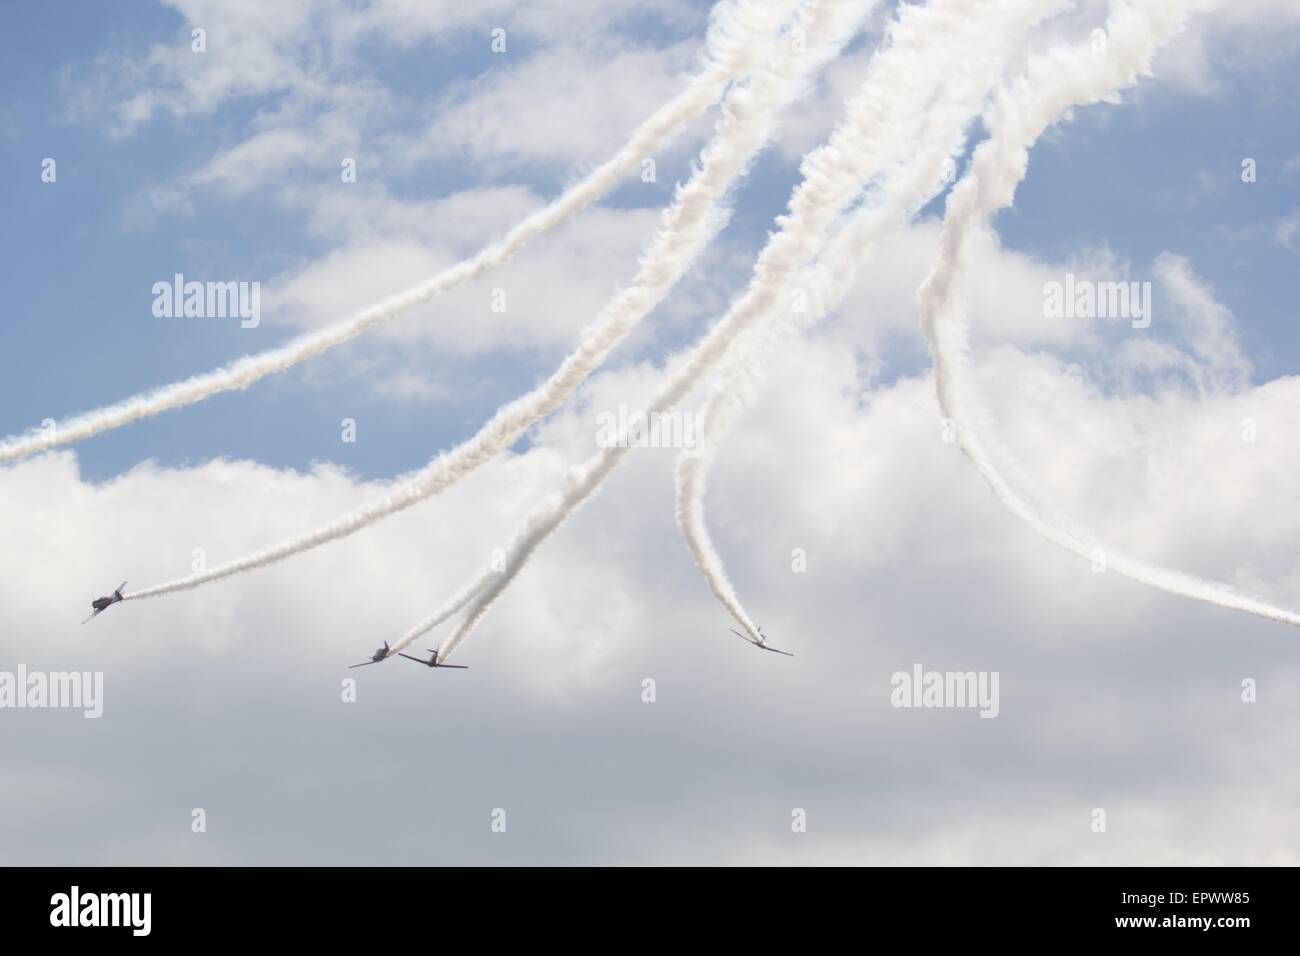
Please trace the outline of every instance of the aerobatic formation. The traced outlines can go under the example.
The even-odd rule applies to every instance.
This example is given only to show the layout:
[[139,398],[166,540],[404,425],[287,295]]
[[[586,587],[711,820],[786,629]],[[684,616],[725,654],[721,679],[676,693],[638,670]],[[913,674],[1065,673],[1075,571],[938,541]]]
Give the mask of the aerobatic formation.
[[[845,54],[882,4],[877,0],[722,0],[712,11],[701,67],[680,93],[644,122],[612,158],[477,254],[332,326],[209,372],[75,416],[51,428],[0,441],[0,462],[11,461],[254,383],[332,348],[504,263],[619,185],[638,163],[713,108],[719,116],[686,181],[679,184],[629,279],[583,329],[573,350],[542,384],[502,406],[476,433],[351,513],[193,575],[95,599],[91,618],[116,605],[193,589],[300,555],[441,493],[511,447],[530,427],[555,412],[666,297],[727,223],[729,199],[794,107],[828,65],[844,54],[869,58],[864,81],[845,101],[829,138],[802,159],[800,180],[754,264],[749,282],[698,342],[666,363],[639,419],[650,420],[702,392],[698,448],[680,454],[675,468],[676,518],[693,560],[734,625],[731,632],[756,648],[792,657],[790,650],[773,646],[742,601],[708,532],[705,504],[708,476],[723,440],[752,400],[764,363],[781,345],[839,307],[878,246],[946,192],[939,256],[916,298],[919,323],[932,355],[939,406],[957,444],[1006,509],[1048,540],[1088,559],[1103,551],[1110,569],[1151,587],[1285,623],[1300,624],[1299,613],[1110,548],[1032,490],[994,432],[968,365],[967,324],[961,294],[969,244],[1013,199],[1037,140],[1077,109],[1110,102],[1149,75],[1154,55],[1216,0],[1111,0],[1104,19],[1079,36],[1053,40],[1024,55],[1025,39],[1066,9],[1065,0],[935,0],[899,6],[876,44]],[[483,567],[423,620],[382,646],[356,668],[400,656],[432,668],[465,668],[447,663],[552,533],[594,494],[636,444],[624,421],[616,438],[565,473],[561,489],[524,516],[500,562]],[[404,652],[411,644],[456,617],[451,633],[426,658]],[[788,292],[807,292],[807,307],[792,309]]]

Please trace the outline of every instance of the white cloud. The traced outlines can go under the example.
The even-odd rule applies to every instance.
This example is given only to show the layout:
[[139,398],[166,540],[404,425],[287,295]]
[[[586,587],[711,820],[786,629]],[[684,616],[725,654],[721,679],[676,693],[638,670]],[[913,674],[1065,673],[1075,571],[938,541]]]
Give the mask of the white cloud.
[[395,42],[410,42],[424,38],[443,38],[457,31],[473,28],[487,42],[490,29],[499,27],[507,31],[507,38],[516,31],[525,38],[553,43],[569,41],[582,34],[590,37],[619,32],[633,19],[655,18],[677,29],[698,30],[708,9],[684,0],[610,0],[599,5],[575,4],[569,0],[538,0],[522,5],[506,0],[485,0],[471,5],[452,0],[379,0],[354,17],[338,17],[334,32],[340,36],[352,36],[373,30]]
[[1295,238],[1300,229],[1300,210],[1278,220],[1274,227],[1274,237],[1278,243],[1289,249],[1293,248]]
[[[574,6],[566,0],[520,5],[499,0],[473,5],[386,0],[357,8],[321,2],[291,5],[205,0],[164,0],[182,20],[170,37],[141,51],[118,45],[63,72],[63,85],[71,116],[123,138],[164,117],[188,135],[215,139],[210,160],[154,179],[127,205],[127,226],[151,228],[161,215],[194,214],[205,191],[218,199],[263,191],[298,214],[333,201],[343,157],[357,159],[360,181],[378,182],[422,170],[431,159],[471,159],[484,171],[526,161],[577,170],[604,159],[632,128],[674,93],[696,65],[708,11],[683,0]],[[480,78],[454,78],[430,87],[381,74],[385,59],[375,51],[407,51],[425,44],[438,59],[461,55],[473,64],[476,49],[487,51],[494,28],[507,29],[508,48]],[[670,153],[677,158],[708,129],[702,121]],[[206,52],[191,51],[191,31],[206,30]],[[247,116],[219,112],[233,103],[253,111]]]
[[238,193],[246,192],[266,181],[282,176],[288,168],[316,156],[319,145],[302,132],[290,129],[274,129],[259,133],[215,157],[193,176],[192,183],[196,185],[219,185],[231,192]]
[[1293,57],[1300,43],[1300,9],[1290,0],[1253,0],[1249,3],[1221,2],[1199,15],[1190,30],[1172,43],[1156,61],[1155,76],[1187,91],[1206,94],[1216,94],[1222,91],[1224,78],[1229,75],[1256,72]]
[[[430,673],[401,660],[351,673],[342,669],[425,613],[489,557],[536,497],[555,489],[569,460],[593,450],[596,412],[646,394],[657,375],[641,364],[598,375],[571,409],[539,429],[540,446],[491,464],[455,491],[300,560],[190,594],[123,606],[78,630],[85,602],[126,576],[137,586],[191,570],[196,548],[216,562],[328,519],[383,490],[328,464],[303,474],[230,460],[172,469],[146,463],[107,484],[83,481],[69,452],[0,469],[0,516],[9,546],[0,557],[0,665],[105,670],[106,717],[0,711],[24,740],[0,765],[9,789],[0,837],[10,862],[574,862],[1295,863],[1297,773],[1285,759],[1300,711],[1300,647],[1281,627],[1153,593],[1054,550],[1006,515],[941,432],[930,380],[910,366],[886,384],[875,380],[889,348],[920,350],[914,292],[933,260],[938,225],[927,220],[885,242],[838,320],[776,357],[766,396],[726,448],[710,495],[711,521],[742,595],[794,661],[751,652],[732,640],[675,534],[668,452],[643,451],[548,545],[463,650],[468,673]],[[442,141],[384,140],[391,156],[463,152],[485,162],[590,162],[672,88],[690,43],[644,49],[570,34],[617,30],[632,6],[604,3],[579,23],[556,4],[375,2],[365,9],[184,1],[187,20],[213,24],[202,66],[179,41],[126,63],[109,113],[122,132],[164,113],[188,123],[238,96],[278,97],[209,162],[149,196],[159,208],[185,208],[196,185],[235,193],[267,188],[309,216],[309,230],[333,249],[286,272],[266,293],[267,320],[316,326],[460,257],[543,201],[527,187],[476,188],[435,199],[402,199],[371,182],[319,192],[281,182],[288,167],[356,143],[367,113],[394,105],[344,83],[356,45],[378,36],[399,47],[500,21],[541,43],[537,51],[430,108]],[[1292,429],[1300,378],[1252,386],[1231,313],[1183,259],[1135,265],[1095,248],[1049,264],[987,241],[968,290],[981,378],[1008,445],[1054,502],[1130,552],[1299,604],[1300,469]],[[436,401],[448,387],[429,357],[499,348],[560,350],[626,275],[655,218],[649,211],[593,210],[492,275],[407,317],[361,357],[390,398]],[[1043,318],[1043,284],[1063,276],[1142,279],[1146,269],[1167,304],[1148,332]],[[889,674],[912,664],[1002,673],[1001,716],[889,708]],[[826,84],[834,94],[801,112],[784,147],[814,144],[865,60],[840,63]],[[1210,89],[1217,48],[1189,40],[1179,83]],[[739,263],[724,245],[721,268],[686,290],[691,304],[722,297]],[[672,2],[653,10],[695,37],[701,8]],[[504,803],[511,812],[510,842],[489,843],[488,811]],[[1269,17],[1230,11],[1222,23],[1259,32]],[[189,810],[209,809],[211,833],[190,835]],[[791,807],[809,810],[809,834],[789,833]],[[360,702],[340,703],[340,680],[359,678]],[[1088,832],[1094,806],[1111,814],[1107,835]],[[390,809],[400,822],[375,838],[376,809]],[[1245,677],[1260,681],[1259,704],[1238,700]],[[791,549],[808,552],[808,573],[791,573]],[[508,293],[504,316],[488,309],[494,287]],[[657,681],[658,702],[640,702],[645,678]],[[1290,5],[1250,7],[1292,20]],[[656,325],[681,318],[672,301]]]
[[454,389],[450,384],[427,375],[423,375],[411,370],[399,370],[382,374],[372,387],[377,394],[400,401],[417,401],[421,402],[446,401],[454,396]]
[[[639,249],[658,223],[655,211],[596,208],[519,254],[509,265],[418,308],[380,333],[380,337],[412,344],[424,343],[446,352],[470,353],[503,346],[524,351],[540,349],[550,351],[568,344],[579,329],[592,319],[617,287],[631,276]],[[427,215],[423,229],[428,238],[405,236],[354,240],[290,273],[265,292],[265,310],[303,327],[330,323],[398,288],[405,288],[458,260],[465,252],[487,242],[500,226],[514,219],[523,202],[533,207],[541,201],[515,190],[485,190],[412,209],[393,207],[393,220],[399,227],[413,214]],[[324,229],[348,220],[349,210],[337,206],[317,221]],[[504,303],[504,311],[493,310],[497,303]]]
[[863,42],[829,65],[818,81],[813,91],[801,108],[793,110],[784,123],[777,139],[777,143],[783,157],[790,162],[797,162],[808,152],[825,142],[843,115],[845,102],[854,93],[867,77],[869,63],[878,43],[878,36],[873,32]]
[[667,50],[643,49],[604,50],[597,46],[551,47],[518,63],[506,65],[458,91],[442,105],[427,131],[402,151],[401,161],[413,165],[429,154],[466,155],[477,162],[535,160],[569,164],[577,160],[594,164],[617,149],[626,140],[627,133],[681,88],[695,63],[699,42],[693,39]]
[[[181,119],[209,114],[232,98],[289,94],[312,99],[328,95],[330,85],[318,61],[312,62],[313,45],[319,40],[319,26],[330,3],[266,4],[248,0],[172,0],[169,4],[183,20],[169,40],[152,44],[141,58],[118,50],[109,51],[69,76],[78,83],[74,107],[80,115],[109,123],[122,135],[162,113]],[[204,52],[193,50],[195,29],[205,30]]]
[[[1224,79],[1230,75],[1259,70],[1293,55],[1300,40],[1300,11],[1291,0],[1253,0],[1244,3],[1226,0],[1187,0],[1187,7],[1196,11],[1185,32],[1169,43],[1156,57],[1151,85],[1172,87],[1185,94],[1218,95],[1224,91]],[[1039,34],[1038,44],[1053,38],[1071,37],[1076,40],[1104,24],[1110,0],[1070,0],[1062,15],[1044,25]]]
[[[1300,779],[1281,753],[1300,714],[1300,646],[1280,627],[1144,590],[1047,545],[1006,515],[953,447],[943,443],[928,375],[877,385],[861,380],[849,326],[873,320],[852,314],[778,356],[765,397],[726,448],[710,496],[714,526],[743,596],[795,660],[753,653],[730,639],[672,526],[669,452],[643,451],[547,546],[460,655],[469,672],[429,673],[401,660],[351,673],[342,669],[422,615],[484,562],[538,495],[555,488],[568,458],[594,448],[594,407],[631,399],[654,377],[639,366],[599,376],[581,404],[543,429],[543,446],[493,463],[451,493],[302,559],[194,593],[122,606],[78,630],[83,602],[126,576],[139,585],[189,569],[197,547],[213,562],[315,523],[382,491],[329,465],[304,474],[225,460],[178,470],[146,464],[105,485],[82,481],[69,452],[0,469],[0,516],[9,540],[0,574],[7,626],[0,636],[0,666],[104,669],[107,707],[100,723],[53,712],[7,712],[27,745],[6,755],[5,779],[20,780],[0,830],[13,862],[432,862],[437,861],[1246,863],[1291,862]],[[979,370],[1008,444],[1056,503],[1134,553],[1299,603],[1300,464],[1291,426],[1300,378],[1215,390],[1117,388],[1082,366],[1010,345],[980,351]],[[1000,671],[1001,716],[890,708],[889,674],[912,666]],[[1168,262],[1197,320],[1168,331],[1196,365],[1204,334],[1231,335],[1231,322],[1185,263]],[[396,808],[401,843],[357,839],[378,805]],[[486,844],[491,807],[509,808],[512,842]],[[192,838],[188,812],[206,807],[212,832]],[[105,733],[139,746],[129,761],[101,743]],[[1107,834],[1089,833],[1089,812],[1099,805],[1110,814]],[[359,676],[360,702],[339,702],[340,680]],[[809,833],[789,833],[791,808],[808,810]],[[1245,677],[1259,681],[1260,703],[1238,700]],[[807,550],[808,572],[791,573],[793,547]],[[640,702],[645,677],[657,682],[657,703]],[[1122,350],[1097,355],[1097,365],[1127,362]],[[48,754],[79,770],[70,783]],[[1242,441],[1247,417],[1258,440]]]

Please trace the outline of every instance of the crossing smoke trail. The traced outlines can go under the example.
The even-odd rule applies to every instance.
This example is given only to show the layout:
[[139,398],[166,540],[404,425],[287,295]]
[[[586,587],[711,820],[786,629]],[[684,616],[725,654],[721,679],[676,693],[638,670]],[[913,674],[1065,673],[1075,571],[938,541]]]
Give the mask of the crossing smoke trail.
[[578,346],[543,385],[502,407],[474,436],[392,489],[388,495],[309,533],[198,574],[127,594],[126,599],[151,597],[187,589],[276,562],[344,536],[443,490],[510,446],[532,424],[554,411],[650,311],[659,303],[725,223],[718,204],[772,134],[777,115],[805,90],[810,79],[843,49],[862,24],[872,4],[853,0],[808,0],[800,8],[794,27],[813,40],[806,50],[777,38],[749,85],[730,90],[716,134],[703,151],[697,168],[687,184],[680,187],[649,250],[643,255],[635,281],[619,292],[580,336]]
[[[487,587],[498,574],[502,572],[489,565],[479,571],[476,577],[469,582],[443,605],[426,618],[412,627],[397,641],[391,645],[390,656],[400,651],[424,635],[429,633],[469,605],[471,601]],[[450,652],[451,647],[439,648],[438,659],[441,663]]]
[[[968,125],[974,120],[1002,72],[1005,56],[1023,35],[1009,30],[988,36],[988,50],[967,50],[967,57],[986,56],[982,69],[970,70],[964,82],[954,84],[951,76],[935,71],[920,74],[898,112],[906,115],[913,110],[924,115],[924,128],[916,135],[909,165],[884,180],[874,201],[856,211],[814,266],[806,270],[795,286],[809,292],[807,307],[800,311],[771,310],[761,323],[733,344],[716,374],[709,393],[701,408],[698,446],[679,453],[675,466],[676,518],[691,555],[716,599],[753,640],[760,640],[758,628],[740,600],[708,530],[704,507],[707,482],[720,442],[752,399],[763,358],[837,307],[852,286],[879,238],[901,227],[942,190],[966,142]],[[937,95],[938,100],[927,108],[927,101]],[[1039,15],[1050,15],[1045,5]]]
[[1106,26],[1104,53],[1091,44],[1032,58],[1016,86],[998,99],[985,117],[990,136],[976,151],[969,172],[950,194],[938,261],[919,293],[921,325],[934,353],[936,384],[942,413],[956,424],[957,442],[1004,506],[1049,540],[1088,559],[1102,558],[1106,567],[1153,588],[1292,625],[1300,625],[1300,614],[1240,593],[1225,585],[1154,565],[1107,548],[1068,517],[1041,503],[996,437],[982,438],[975,424],[990,421],[976,386],[969,378],[968,321],[955,295],[968,259],[967,236],[988,228],[991,215],[1012,202],[1015,190],[1027,171],[1028,150],[1041,134],[1072,108],[1107,101],[1148,73],[1154,53],[1184,27],[1190,9],[1209,7],[1212,3],[1189,4],[1184,0],[1115,1]]
[[[856,197],[864,180],[878,167],[902,163],[913,156],[911,137],[889,139],[891,110],[927,65],[960,62],[963,52],[984,38],[1021,30],[1054,4],[1027,0],[991,4],[962,0],[935,0],[929,7],[903,6],[891,30],[894,43],[874,57],[867,80],[847,105],[845,117],[833,132],[828,143],[809,154],[802,163],[803,180],[790,199],[790,212],[779,218],[780,228],[760,253],[748,288],[667,379],[646,410],[646,418],[674,407],[724,355],[729,345],[776,305],[778,295],[792,275],[816,253],[835,220]],[[633,445],[623,436],[567,474],[563,491],[530,515],[509,548],[505,570],[493,576],[468,604],[465,616],[439,655],[443,660],[458,647],[527,563],[533,553],[603,482]],[[987,17],[990,8],[1002,16]]]
[[[810,4],[804,8],[802,18],[795,28],[814,38],[819,47],[810,51],[817,59],[806,62],[804,72],[811,76],[820,71],[833,55],[839,52],[861,25],[875,3],[870,2],[856,6],[850,3],[830,4]],[[422,636],[430,632],[466,607],[470,601],[502,572],[489,564],[479,571],[477,575],[442,606],[412,628],[391,646],[392,654],[400,651]],[[792,98],[799,92],[788,82],[785,96]]]
[[53,427],[0,441],[0,463],[11,461],[121,427],[139,419],[198,402],[220,392],[243,389],[268,376],[288,370],[412,309],[440,294],[504,264],[533,239],[551,231],[617,186],[626,174],[713,105],[727,85],[761,66],[760,41],[774,32],[793,12],[796,0],[724,0],[712,10],[703,66],[682,92],[643,123],[616,154],[550,204],[532,214],[473,257],[453,265],[425,281],[386,298],[329,327],[299,337],[283,346],[242,358],[219,368],[56,423]]

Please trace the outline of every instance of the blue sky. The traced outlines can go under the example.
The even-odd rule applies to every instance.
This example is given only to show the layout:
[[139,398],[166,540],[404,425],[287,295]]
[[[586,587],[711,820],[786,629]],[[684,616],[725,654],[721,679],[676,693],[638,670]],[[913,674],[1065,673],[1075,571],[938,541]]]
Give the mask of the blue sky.
[[[1136,93],[1129,109],[1087,112],[1034,152],[1030,175],[1017,198],[1017,209],[1001,218],[998,229],[1007,245],[1051,258],[1081,246],[1105,245],[1134,263],[1138,271],[1163,251],[1174,251],[1192,260],[1234,311],[1251,319],[1242,326],[1245,347],[1265,379],[1292,372],[1300,349],[1292,286],[1287,278],[1296,261],[1296,250],[1277,242],[1266,226],[1295,214],[1299,195],[1300,109],[1292,92],[1300,72],[1292,60],[1281,70],[1252,69],[1227,76],[1212,96],[1194,97],[1160,89]],[[1242,183],[1242,161],[1249,156],[1258,162],[1258,182]]]
[[[267,283],[283,271],[329,250],[305,228],[303,209],[279,207],[267,197],[288,184],[311,190],[341,189],[336,156],[323,156],[287,171],[271,188],[244,196],[196,195],[191,210],[136,219],[132,213],[143,191],[193,171],[215,154],[236,144],[250,118],[280,102],[281,95],[238,97],[196,122],[177,122],[164,117],[117,136],[83,116],[70,117],[69,96],[104,52],[141,58],[152,44],[185,43],[183,21],[174,10],[151,4],[129,5],[125,19],[103,4],[55,3],[48,9],[28,4],[7,5],[0,13],[7,47],[1,71],[11,96],[6,114],[4,256],[24,282],[2,336],[7,355],[35,357],[59,342],[75,342],[75,352],[56,363],[15,362],[8,379],[3,429],[13,432],[214,366],[244,353],[268,347],[287,336],[271,316],[258,330],[238,329],[234,323],[157,320],[150,314],[152,284],[179,271],[195,278],[247,277]],[[81,458],[88,477],[108,477],[147,457],[170,465],[223,455],[300,468],[317,459],[339,460],[362,475],[384,476],[420,465],[437,449],[463,437],[499,404],[542,373],[543,365],[505,349],[438,369],[465,386],[452,400],[430,404],[382,400],[353,383],[326,376],[305,384],[297,374],[258,387],[256,395],[235,395],[125,430],[112,441],[88,443]],[[404,50],[377,38],[359,49],[368,75],[413,101],[431,101],[452,85],[469,83],[499,60],[469,27]],[[409,171],[379,169],[363,155],[362,176],[400,197],[418,200],[447,196],[467,187],[499,182],[522,183],[546,197],[562,187],[577,167],[527,160],[484,171],[455,158],[431,161]],[[610,205],[659,205],[672,185],[610,196]],[[637,37],[655,45],[689,33],[648,21]],[[365,440],[352,447],[339,444],[339,420],[357,418]],[[58,184],[41,190],[40,163],[48,155],[58,160]],[[528,56],[527,34],[513,41],[513,56]],[[403,440],[415,428],[422,437],[417,446]]]
[[[1300,654],[1289,629],[1146,590],[1052,548],[1007,515],[941,433],[913,296],[935,259],[942,201],[877,247],[842,309],[811,334],[767,358],[765,388],[728,441],[709,489],[709,519],[740,593],[798,655],[786,671],[737,644],[677,535],[669,454],[632,455],[606,491],[544,547],[465,650],[472,671],[426,674],[401,663],[362,670],[360,704],[338,703],[340,673],[434,608],[593,445],[594,414],[646,395],[666,357],[696,339],[733,299],[799,178],[798,159],[823,140],[869,68],[890,4],[794,109],[739,191],[722,239],[581,393],[534,435],[445,495],[301,559],[199,590],[122,607],[78,631],[84,599],[128,576],[135,587],[187,573],[194,548],[220,561],[315,526],[382,494],[384,482],[470,435],[496,408],[543,378],[621,282],[715,122],[710,114],[657,156],[657,182],[631,181],[495,273],[288,373],[0,470],[0,520],[11,546],[0,576],[0,665],[103,670],[109,697],[102,721],[24,712],[22,742],[0,754],[0,855],[21,862],[1293,862],[1300,859],[1293,727],[1300,718]],[[267,4],[193,0],[117,3],[0,4],[0,256],[8,279],[0,432],[9,435],[271,347],[470,254],[598,164],[695,69],[710,6],[697,0]],[[1300,605],[1300,455],[1293,446],[1300,354],[1294,291],[1300,245],[1300,12],[1290,0],[1261,0],[1201,16],[1121,105],[1084,109],[1037,144],[1013,208],[997,216],[998,244],[979,248],[966,300],[977,331],[977,365],[1008,444],[1051,500],[1137,554]],[[1156,318],[1148,332],[1044,319],[1041,286],[1067,272],[1157,283]],[[916,664],[1001,671],[1005,698],[998,720],[890,709],[889,674]],[[191,279],[263,282],[262,324],[152,316],[152,286],[179,271]],[[1028,36],[1026,52],[1087,36],[1108,4],[1081,0]],[[400,836],[358,839],[379,800],[406,815]],[[514,842],[496,841],[480,823],[501,803],[518,812]],[[196,841],[187,830],[192,806],[213,811],[213,833]],[[809,807],[809,840],[790,843],[790,808]],[[1112,835],[1091,840],[1087,812],[1110,807]],[[190,24],[207,24],[207,60],[188,52]],[[1242,678],[1260,680],[1260,706],[1238,703]],[[486,308],[498,283],[511,297],[505,318]],[[1243,418],[1259,422],[1259,444],[1237,440]],[[340,159],[358,158],[358,183],[340,181]],[[659,680],[660,704],[642,704],[645,677]],[[509,53],[490,52],[493,28],[508,30]],[[341,419],[356,419],[359,441],[340,442]],[[417,747],[438,749],[438,763],[406,759]],[[1244,158],[1258,161],[1258,182],[1240,181]],[[43,158],[57,160],[57,183],[41,182]],[[792,571],[792,549],[808,552],[808,573]]]
[[[153,44],[184,43],[183,20],[175,10],[144,3],[122,8],[64,2],[47,5],[11,4],[1,12],[6,47],[0,72],[6,86],[3,253],[12,273],[10,314],[0,344],[12,361],[1,425],[11,433],[267,347],[287,335],[272,313],[258,330],[241,330],[232,323],[156,319],[149,313],[152,283],[180,271],[197,278],[253,277],[266,283],[331,248],[306,228],[307,209],[273,199],[287,184],[311,191],[341,190],[333,155],[295,165],[264,188],[239,195],[197,190],[187,210],[135,216],[142,192],[186,175],[238,142],[253,116],[281,105],[284,94],[235,96],[205,116],[180,121],[166,116],[116,134],[71,108],[72,93],[106,53],[141,59]],[[1104,245],[1142,272],[1161,250],[1188,256],[1245,322],[1243,344],[1265,379],[1289,371],[1300,351],[1289,295],[1295,251],[1274,240],[1266,226],[1296,213],[1300,147],[1296,63],[1265,60],[1218,76],[1211,93],[1161,88],[1140,91],[1128,109],[1087,112],[1036,149],[1030,176],[999,227],[1006,246],[1050,259]],[[87,443],[80,453],[87,476],[107,477],[146,457],[177,464],[225,454],[298,469],[317,459],[335,460],[375,478],[417,466],[538,375],[555,356],[521,353],[507,342],[469,360],[429,355],[437,371],[463,387],[434,403],[384,399],[346,375],[290,376]],[[500,62],[468,27],[403,49],[377,36],[358,50],[366,75],[410,104],[431,103],[448,89],[460,90]],[[443,157],[400,170],[377,150],[375,164],[363,153],[363,176],[401,199],[430,199],[484,183],[517,182],[546,197],[600,153],[580,154],[575,164],[511,159],[481,164]],[[742,194],[728,242],[754,250],[798,177],[790,157],[769,153]],[[661,46],[684,39],[697,24],[689,15],[681,24],[645,19],[630,25],[635,42]],[[610,205],[653,207],[667,197],[668,177],[657,190],[620,190]],[[362,422],[364,443],[340,446],[338,421],[347,416]],[[1240,162],[1249,155],[1260,163],[1257,184],[1240,183]],[[50,155],[58,161],[58,184],[40,182],[40,161]],[[922,357],[902,352],[898,372],[911,372]],[[527,33],[510,57],[532,54]],[[414,428],[422,437],[417,446],[403,440]],[[669,334],[660,344],[680,345],[683,337]],[[376,123],[376,143],[389,131]]]

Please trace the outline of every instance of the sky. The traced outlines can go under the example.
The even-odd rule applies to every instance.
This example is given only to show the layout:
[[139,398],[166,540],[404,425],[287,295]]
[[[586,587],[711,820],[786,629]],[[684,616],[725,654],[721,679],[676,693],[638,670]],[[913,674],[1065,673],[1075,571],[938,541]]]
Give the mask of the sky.
[[[18,864],[1274,864],[1299,862],[1300,637],[1284,626],[1148,590],[1052,546],[1006,512],[943,434],[915,293],[937,257],[942,199],[875,248],[841,308],[767,361],[756,403],[723,446],[708,491],[709,523],[742,599],[791,660],[741,647],[691,561],[674,521],[673,451],[640,449],[534,559],[455,657],[468,671],[429,672],[402,661],[346,672],[441,603],[596,444],[598,415],[638,403],[738,294],[800,175],[799,158],[825,140],[878,50],[895,4],[887,2],[798,104],[736,192],[730,224],[658,309],[558,413],[451,491],[295,560],[192,591],[125,605],[80,628],[88,601],[126,578],[137,588],[261,547],[354,508],[473,432],[498,406],[539,382],[623,282],[714,126],[716,109],[656,154],[656,181],[629,180],[505,266],[287,374],[0,468],[0,670],[102,672],[104,712],[0,708],[0,861]],[[599,164],[696,69],[711,6],[690,0],[260,4],[252,0],[54,1],[0,5],[0,254],[5,274],[0,431],[8,436],[201,371],[325,325],[474,252]],[[1028,175],[960,291],[974,328],[973,362],[1003,439],[1041,495],[1131,553],[1300,607],[1300,453],[1294,450],[1300,344],[1293,288],[1300,246],[1300,9],[1291,0],[1260,0],[1198,15],[1122,102],[1080,109],[1031,150]],[[1152,325],[1044,315],[1044,285],[1067,276],[1153,283]],[[893,707],[891,676],[914,668],[999,674],[999,713]],[[261,282],[261,321],[155,316],[153,286],[179,272],[192,280]],[[1107,3],[1079,0],[1029,34],[1025,53],[1089,36]]]

